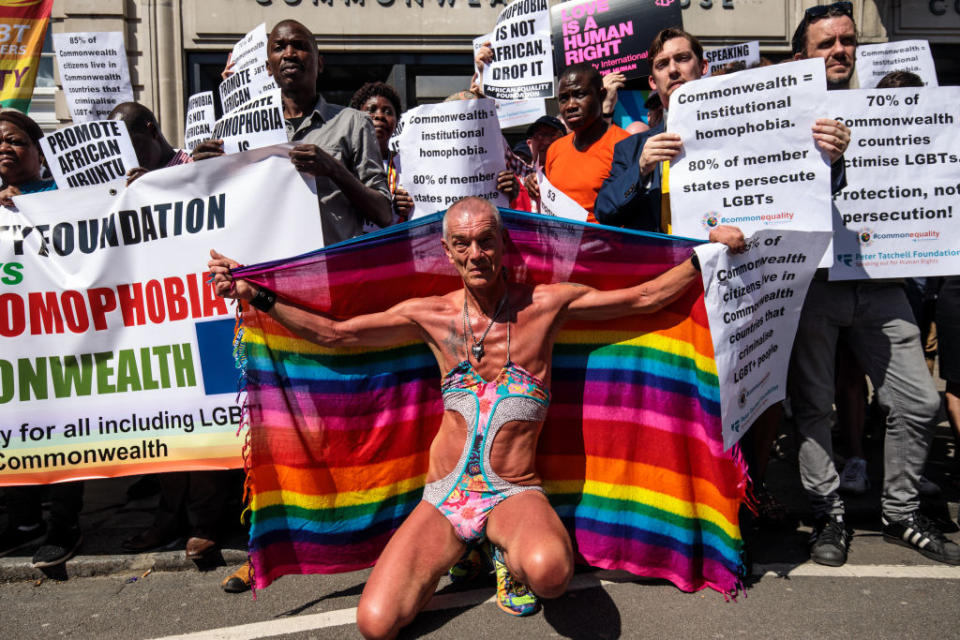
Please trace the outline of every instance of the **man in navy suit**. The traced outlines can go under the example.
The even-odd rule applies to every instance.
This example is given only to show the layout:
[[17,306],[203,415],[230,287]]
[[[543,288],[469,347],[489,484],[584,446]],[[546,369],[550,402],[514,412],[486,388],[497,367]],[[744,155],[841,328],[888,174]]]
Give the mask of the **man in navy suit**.
[[[648,79],[650,87],[658,93],[664,109],[663,121],[649,131],[631,136],[616,145],[611,173],[604,182],[596,199],[595,216],[600,223],[647,231],[668,232],[669,212],[661,218],[661,196],[662,162],[671,161],[681,152],[682,142],[679,135],[665,130],[671,95],[679,87],[688,82],[697,80],[706,72],[708,64],[703,57],[703,48],[695,37],[680,29],[668,27],[656,35],[651,44],[648,57],[651,69]],[[819,148],[828,154],[834,169],[833,181],[834,191],[839,190],[845,183],[841,158],[850,137],[848,129],[836,120],[818,119],[813,126],[814,138]]]

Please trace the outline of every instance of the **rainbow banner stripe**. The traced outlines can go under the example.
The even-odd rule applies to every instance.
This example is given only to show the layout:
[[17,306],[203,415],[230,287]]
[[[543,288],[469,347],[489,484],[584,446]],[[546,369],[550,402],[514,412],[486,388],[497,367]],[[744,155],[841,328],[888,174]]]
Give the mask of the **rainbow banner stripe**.
[[0,106],[7,108],[14,108],[26,113],[29,108],[37,75],[39,61],[49,21],[53,0],[0,0],[0,34],[4,35],[0,49]]
[[[538,449],[538,466],[551,501],[570,530],[579,558],[590,565],[669,580],[687,592],[707,587],[735,594],[742,566],[738,513],[746,488],[745,469],[736,454],[722,450],[718,381],[702,294],[698,289],[659,313],[600,324],[570,323],[561,331],[554,352],[551,406]],[[329,350],[293,337],[268,316],[249,309],[244,312],[241,357],[245,360],[249,439],[246,459],[251,517],[250,550],[257,589],[286,574],[343,572],[372,566],[391,534],[420,499],[427,468],[429,446],[443,416],[437,362],[424,344],[402,344],[386,349]],[[440,248],[441,217],[437,214],[292,259],[243,268],[237,274],[275,290],[289,300],[341,318],[383,309],[410,297],[444,294],[463,285]],[[502,218],[510,236],[504,264],[512,281],[537,283],[571,281],[609,290],[645,281],[688,257],[695,242],[504,210]]]

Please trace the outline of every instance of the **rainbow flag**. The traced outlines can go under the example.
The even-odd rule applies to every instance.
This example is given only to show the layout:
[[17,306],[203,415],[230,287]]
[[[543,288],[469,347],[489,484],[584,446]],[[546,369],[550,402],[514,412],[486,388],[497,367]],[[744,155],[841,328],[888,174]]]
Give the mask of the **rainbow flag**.
[[0,0],[0,31],[2,43],[0,50],[0,106],[7,108],[15,108],[27,114],[32,97],[38,70],[39,62],[53,4],[53,0]]
[[[551,406],[539,443],[538,464],[549,497],[570,531],[579,559],[591,565],[668,580],[687,592],[707,587],[735,594],[742,566],[738,513],[746,488],[746,471],[735,453],[722,451],[718,376],[700,287],[661,312],[604,323],[568,323],[561,332],[554,351]],[[326,349],[292,336],[265,314],[245,308],[239,353],[245,364],[249,431],[246,461],[251,519],[250,550],[256,588],[263,588],[281,575],[351,571],[372,566],[389,537],[420,499],[427,469],[429,446],[443,414],[437,362],[423,343],[399,344],[387,349]],[[437,214],[292,259],[243,268],[236,274],[279,292],[284,298],[340,318],[380,310],[411,297],[445,294],[463,285],[440,247],[441,217]],[[511,281],[534,283],[573,281],[608,290],[650,279],[688,257],[695,242],[510,211],[501,212],[510,237],[504,262]]]

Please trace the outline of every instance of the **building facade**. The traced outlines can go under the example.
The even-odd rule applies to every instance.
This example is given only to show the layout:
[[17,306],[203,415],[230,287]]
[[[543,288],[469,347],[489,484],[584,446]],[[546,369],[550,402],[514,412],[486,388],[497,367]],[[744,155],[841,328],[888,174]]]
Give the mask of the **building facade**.
[[[263,21],[268,28],[285,17],[299,20],[313,30],[326,62],[322,90],[329,101],[343,104],[364,81],[383,80],[398,88],[405,107],[435,100],[467,86],[472,70],[472,39],[489,31],[508,0],[55,0],[52,26],[54,32],[123,31],[135,97],[155,111],[168,138],[182,141],[185,105],[190,93],[216,88],[228,52],[242,35]],[[789,40],[806,7],[829,2],[822,0],[656,0],[681,3],[684,26],[708,47],[759,39],[762,53],[777,60],[789,55]],[[960,0],[854,0],[854,13],[863,43],[922,38],[932,42],[941,84],[957,84],[960,78]],[[48,130],[70,120],[48,48],[31,112]]]

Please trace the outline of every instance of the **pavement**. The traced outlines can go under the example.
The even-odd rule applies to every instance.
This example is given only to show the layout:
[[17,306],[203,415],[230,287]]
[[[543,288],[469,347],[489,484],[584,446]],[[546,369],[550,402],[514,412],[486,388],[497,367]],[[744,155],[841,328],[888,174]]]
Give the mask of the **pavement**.
[[[239,502],[229,521],[224,523],[225,533],[219,555],[201,565],[187,558],[184,551],[185,538],[179,539],[166,548],[148,553],[130,553],[122,550],[122,541],[150,526],[159,495],[133,500],[128,498],[127,489],[139,476],[86,481],[81,524],[84,540],[78,554],[62,566],[41,570],[31,565],[32,548],[0,558],[0,582],[116,575],[139,576],[150,570],[166,572],[191,570],[212,571],[224,577],[246,560],[246,531],[239,521]],[[796,566],[806,561],[806,541],[812,520],[796,468],[796,453],[790,426],[786,425],[781,434],[767,474],[767,487],[796,515],[796,525],[786,530],[772,531],[752,526],[748,518],[743,521],[743,533],[748,549],[748,560],[755,564],[785,564]],[[960,465],[949,425],[941,413],[926,471],[926,476],[943,487],[940,495],[924,499],[922,509],[951,539],[960,542],[957,507],[960,496]],[[860,532],[878,533],[880,529],[879,500],[882,481],[882,427],[869,420],[865,436],[871,490],[862,496],[846,496],[847,522]],[[7,518],[0,488],[0,527],[6,526]],[[892,545],[882,545],[880,553],[892,552]],[[834,450],[843,451],[843,443],[837,438]],[[881,556],[875,560],[882,563],[886,559]]]

